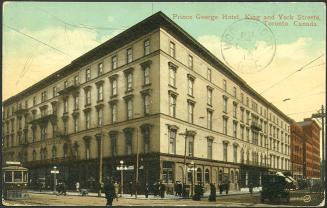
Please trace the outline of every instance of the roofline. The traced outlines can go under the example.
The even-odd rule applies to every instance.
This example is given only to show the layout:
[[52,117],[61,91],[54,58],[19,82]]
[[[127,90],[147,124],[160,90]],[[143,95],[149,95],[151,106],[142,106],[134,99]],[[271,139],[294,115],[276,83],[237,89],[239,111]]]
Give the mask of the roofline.
[[[162,12],[160,11],[151,16],[136,24],[112,38],[87,52],[74,60],[71,63],[43,79],[19,93],[3,101],[3,106],[8,105],[14,102],[22,96],[26,95],[27,93],[43,86],[44,85],[49,85],[49,80],[52,83],[60,79],[61,73],[66,74],[70,74],[71,71],[76,71],[80,67],[85,65],[85,62],[89,63],[93,61],[99,57],[104,49],[113,51],[118,48],[119,48],[119,44],[115,45],[115,42],[122,38],[126,36],[133,39],[134,33],[130,33],[135,30],[140,30],[143,24],[156,23],[156,24],[149,28],[153,30],[159,27],[162,27],[168,29],[168,32],[172,32],[179,37],[186,38],[182,41],[190,42],[191,46],[195,49],[204,52],[199,54],[202,56],[214,65],[222,69],[221,72],[224,73],[232,79],[237,83],[241,85],[250,94],[256,97],[262,102],[272,109],[278,114],[284,118],[287,122],[292,123],[295,121],[289,117],[281,111],[275,106],[271,103],[267,101],[264,97],[259,94],[251,87],[239,76],[223,63],[207,49],[178,25]],[[151,31],[145,30],[142,28],[145,31],[149,32]],[[165,24],[168,22],[170,24]]]

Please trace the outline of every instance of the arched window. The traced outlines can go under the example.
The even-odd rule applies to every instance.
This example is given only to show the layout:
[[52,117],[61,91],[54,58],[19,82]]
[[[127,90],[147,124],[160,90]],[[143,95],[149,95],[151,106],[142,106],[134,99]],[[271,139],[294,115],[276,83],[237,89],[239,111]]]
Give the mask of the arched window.
[[209,169],[205,169],[205,182],[206,184],[210,183],[210,178]]
[[198,168],[197,171],[197,182],[198,184],[202,184],[202,172],[201,168]]
[[249,164],[249,160],[250,156],[249,150],[247,150],[246,157],[247,155],[246,162],[248,164]]
[[68,146],[66,142],[63,147],[63,157],[66,158],[68,153]]
[[79,156],[78,152],[79,146],[77,142],[76,141],[74,144],[74,155],[77,159]]
[[231,179],[231,183],[234,183],[234,172],[235,171],[231,170],[231,176],[230,174]]
[[244,163],[244,151],[242,147],[241,152],[241,163]]
[[33,150],[32,157],[33,161],[37,160],[36,159],[36,152],[37,151]]
[[56,146],[53,146],[52,149],[52,159],[55,159],[57,156],[57,151]]
[[44,155],[44,160],[47,160],[48,156],[48,153],[46,148],[44,148],[44,153],[43,151]]

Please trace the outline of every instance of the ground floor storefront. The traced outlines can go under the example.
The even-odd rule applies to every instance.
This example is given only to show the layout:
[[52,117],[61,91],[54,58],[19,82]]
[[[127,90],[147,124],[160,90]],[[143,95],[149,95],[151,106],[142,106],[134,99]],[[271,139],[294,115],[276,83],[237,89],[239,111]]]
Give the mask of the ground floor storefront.
[[[161,181],[166,187],[166,192],[171,194],[175,193],[177,183],[185,184],[189,187],[191,195],[195,184],[201,184],[207,192],[210,188],[210,183],[214,183],[217,188],[221,184],[229,184],[229,190],[239,190],[245,183],[242,177],[242,170],[238,164],[200,158],[190,157],[185,157],[176,155],[152,153],[148,154],[139,154],[138,187],[138,193],[144,193],[146,184],[153,185]],[[68,190],[75,190],[77,181],[81,188],[89,189],[91,191],[97,191],[99,188],[99,159],[92,160],[71,160],[56,162],[55,161],[36,165],[26,165],[29,169],[29,184],[32,189],[46,189],[53,190],[54,182],[54,176],[51,172],[55,166],[59,172],[56,176],[57,182],[65,182]],[[110,177],[119,184],[123,184],[123,193],[130,193],[135,191],[136,171],[136,154],[131,156],[103,158],[102,173],[102,182],[108,177]],[[116,169],[123,166],[123,170]],[[252,178],[251,173],[248,177]]]

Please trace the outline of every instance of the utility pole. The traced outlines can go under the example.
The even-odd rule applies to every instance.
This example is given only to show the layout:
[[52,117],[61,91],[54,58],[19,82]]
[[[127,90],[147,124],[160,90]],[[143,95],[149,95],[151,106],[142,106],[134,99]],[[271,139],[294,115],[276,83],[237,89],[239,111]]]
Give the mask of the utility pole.
[[135,191],[135,197],[137,200],[137,195],[138,181],[138,177],[139,161],[139,127],[136,128],[137,139],[136,144],[137,142],[137,147],[136,162],[136,176]]
[[186,152],[187,144],[187,127],[185,130],[185,133],[181,133],[178,135],[183,135],[185,137],[184,152],[184,176],[183,181],[184,179],[184,186],[186,183],[186,176],[187,172],[186,161],[186,154],[187,150]]
[[322,104],[321,111],[320,113],[312,114],[312,118],[321,118],[322,120],[322,161],[321,165],[323,166],[322,168],[321,175],[321,179],[324,185],[325,179],[325,137],[324,133],[325,135],[324,129],[325,125],[324,123],[324,119],[326,115],[324,110],[324,106]]
[[99,177],[98,184],[99,182],[98,196],[101,197],[101,193],[102,179],[102,162],[103,164],[102,157],[102,136],[103,138],[102,129],[101,132],[98,136],[97,139],[98,139],[99,149]]

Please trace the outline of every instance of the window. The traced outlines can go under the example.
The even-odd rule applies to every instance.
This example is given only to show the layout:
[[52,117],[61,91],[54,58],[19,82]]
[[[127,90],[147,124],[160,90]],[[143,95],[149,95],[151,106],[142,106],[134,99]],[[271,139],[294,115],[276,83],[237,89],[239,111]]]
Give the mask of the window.
[[247,141],[248,143],[250,138],[249,137],[249,130],[250,129],[246,128],[246,135]]
[[193,96],[193,92],[194,78],[193,80],[190,76],[188,79],[188,95]]
[[246,101],[246,106],[249,106],[249,98],[247,96]]
[[98,123],[97,121],[98,127],[104,126],[103,125],[103,109],[101,108],[99,108],[97,112]]
[[36,151],[34,149],[32,155],[33,161],[37,160],[36,159]]
[[86,97],[85,105],[91,105],[91,91],[92,90],[89,89],[85,90],[85,99]]
[[233,87],[233,95],[236,99],[237,96],[237,92],[236,87]]
[[233,162],[236,163],[237,163],[237,145],[233,145]]
[[53,97],[56,97],[57,95],[57,87],[55,87],[57,86],[53,87]]
[[79,95],[75,95],[74,98],[74,110],[78,110],[79,108]]
[[132,119],[133,117],[133,103],[132,99],[129,99],[127,102],[127,119]]
[[117,94],[117,79],[113,79],[111,83],[111,87],[112,91],[111,92],[112,96],[118,95]]
[[144,148],[144,153],[148,153],[149,152],[150,140],[150,127],[146,127],[142,129],[143,134]]
[[132,153],[132,138],[133,134],[132,136],[132,131],[129,131],[125,133],[126,143],[126,151],[127,155],[131,155]]
[[132,90],[133,86],[133,75],[131,72],[127,74],[127,91]]
[[118,67],[117,60],[117,56],[113,56],[112,59],[112,70],[116,69]]
[[212,105],[212,89],[211,88],[207,88],[207,103],[208,105]]
[[148,95],[146,95],[143,97],[144,101],[144,114],[147,115],[150,113],[150,96]]
[[227,118],[225,117],[223,117],[223,133],[226,134],[227,134]]
[[241,130],[240,132],[241,134],[241,139],[244,140],[244,127],[242,126],[240,126]]
[[90,140],[88,139],[86,140],[85,141],[85,157],[87,160],[90,159]]
[[176,117],[176,96],[171,94],[170,97],[170,116],[175,117]]
[[173,175],[173,164],[172,162],[164,161],[163,162],[162,179],[164,183],[173,183],[174,180]]
[[237,118],[237,104],[235,103],[233,103],[233,117],[236,118]]
[[150,52],[150,41],[149,40],[145,40],[144,43],[144,55],[148,55]]
[[90,127],[90,112],[88,111],[86,112],[85,113],[85,129],[89,129]]
[[211,69],[208,68],[207,71],[207,78],[210,82],[212,79],[212,73]]
[[233,121],[233,137],[237,138],[237,122],[235,121]]
[[74,131],[76,134],[79,130],[79,124],[78,126],[79,122],[79,121],[77,117],[75,118],[74,119]]
[[64,100],[64,110],[63,108],[64,113],[68,113],[68,98],[67,98],[65,99]]
[[194,136],[192,135],[188,135],[187,138],[187,155],[191,157],[195,156],[194,155]]
[[43,102],[47,100],[47,91],[45,91],[41,93],[41,102]]
[[212,155],[213,149],[212,150],[213,144],[213,140],[211,139],[207,139],[207,157],[208,159],[212,159]]
[[101,85],[98,85],[97,90],[97,101],[100,102],[98,101],[103,101],[103,84],[99,84]]
[[243,108],[239,109],[241,110],[241,122],[244,122],[244,109]]
[[112,123],[115,123],[117,120],[117,104],[114,104],[111,106],[112,110],[111,108],[112,112],[112,118],[111,116],[112,120]]
[[194,107],[194,103],[192,103],[188,102],[188,122],[193,123],[193,117]]
[[170,42],[170,56],[174,57],[175,58],[176,53],[175,48],[175,44],[172,42]]
[[176,69],[172,67],[170,67],[169,70],[169,84],[174,87],[176,87]]
[[63,123],[64,128],[63,126],[64,131],[64,134],[67,135],[68,133],[68,129],[67,120],[64,120]]
[[223,161],[227,162],[227,149],[228,143],[227,142],[223,142]]
[[112,156],[116,156],[117,154],[117,134],[110,134],[111,144],[111,150]]
[[134,49],[130,48],[128,49],[127,50],[127,63],[131,63],[133,60],[133,50]]
[[241,93],[241,103],[243,103],[244,99],[244,95],[245,94]]
[[226,113],[227,113],[227,101],[228,101],[227,97],[224,96],[223,99],[223,112]]
[[148,66],[147,65],[144,69],[144,85],[146,85],[150,84],[150,67]]
[[89,67],[87,70],[86,68],[86,81],[92,80],[91,79],[91,72]]
[[79,76],[78,75],[74,77],[74,84],[75,86],[79,85]]
[[208,129],[212,129],[212,120],[213,112],[209,110],[207,110],[207,127]]
[[208,184],[210,183],[210,176],[209,169],[205,169],[205,183]]
[[226,80],[223,80],[223,87],[224,91],[227,91],[227,85]]
[[52,159],[55,159],[57,156],[57,150],[55,146],[53,146],[52,149]]
[[103,63],[99,63],[98,66],[98,76],[102,75],[103,73]]
[[176,137],[176,129],[170,129],[169,134],[169,152],[170,154],[174,154],[176,153],[175,149]]
[[191,69],[193,69],[193,58],[190,54],[188,57],[188,67]]

